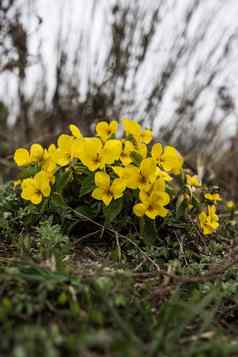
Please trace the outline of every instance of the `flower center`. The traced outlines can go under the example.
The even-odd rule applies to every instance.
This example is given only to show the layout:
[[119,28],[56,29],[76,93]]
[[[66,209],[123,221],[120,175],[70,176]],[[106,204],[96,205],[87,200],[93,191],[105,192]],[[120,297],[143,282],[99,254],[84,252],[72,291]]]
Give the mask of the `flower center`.
[[140,182],[141,184],[145,184],[146,182],[146,176],[145,178],[142,174],[140,177]]
[[93,159],[93,163],[96,164],[100,163],[100,158],[98,153],[97,156]]

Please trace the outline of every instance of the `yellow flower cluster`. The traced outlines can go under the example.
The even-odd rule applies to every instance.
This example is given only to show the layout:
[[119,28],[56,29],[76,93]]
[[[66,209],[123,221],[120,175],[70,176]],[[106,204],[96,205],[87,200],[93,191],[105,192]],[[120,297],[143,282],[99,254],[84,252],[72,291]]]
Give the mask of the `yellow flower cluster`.
[[[130,202],[129,206],[136,217],[147,217],[152,220],[159,216],[163,218],[167,216],[177,219],[182,216],[186,219],[187,215],[195,221],[204,235],[210,235],[219,228],[219,218],[217,212],[217,206],[222,199],[216,189],[210,192],[197,175],[192,175],[189,170],[183,170],[183,159],[179,152],[172,146],[163,146],[159,143],[152,143],[152,130],[143,128],[138,122],[124,118],[122,122],[123,128],[123,137],[118,139],[118,122],[114,120],[110,122],[102,121],[96,124],[96,135],[92,137],[84,137],[77,126],[73,124],[69,125],[69,133],[60,135],[57,140],[56,144],[51,144],[48,148],[44,148],[39,144],[33,144],[29,149],[21,148],[17,149],[14,155],[14,159],[17,165],[23,169],[23,179],[17,180],[15,184],[20,187],[21,197],[35,205],[40,204],[44,199],[54,197],[53,193],[57,193],[58,183],[63,174],[69,172],[76,188],[75,197],[82,197],[81,192],[86,179],[87,185],[86,193],[89,204],[99,201],[110,210],[114,201],[120,205],[120,201],[115,201],[123,197],[123,202]],[[229,207],[233,209],[235,205],[230,200]]]
[[172,180],[172,175],[178,175],[181,171],[183,164],[183,158],[175,148],[171,146],[164,147],[159,143],[152,144],[152,131],[148,129],[143,129],[139,123],[126,118],[122,120],[124,130],[124,134],[122,139],[116,139],[118,124],[115,120],[110,122],[103,121],[96,124],[96,137],[83,137],[78,127],[73,124],[69,125],[70,135],[63,134],[58,137],[57,145],[52,144],[46,150],[40,144],[33,144],[29,150],[22,148],[17,149],[14,156],[15,163],[21,167],[35,165],[38,169],[37,175],[21,180],[21,197],[35,204],[40,204],[45,197],[49,197],[55,182],[55,176],[58,170],[72,166],[79,161],[88,171],[94,173],[95,186],[92,188],[91,195],[93,199],[102,201],[106,206],[126,194],[127,190],[136,190],[138,200],[134,204],[133,211],[135,215],[141,217],[145,215],[154,220],[158,216],[165,217],[169,211],[165,206],[169,205],[170,197],[166,190],[166,183]]
[[213,233],[219,226],[219,219],[217,214],[216,213],[216,206],[214,205],[210,205],[212,206],[208,206],[207,212],[203,211],[199,214],[199,219],[200,225],[203,231],[204,235],[208,235]]
[[[209,235],[216,231],[219,226],[219,218],[216,212],[216,207],[214,203],[217,203],[218,201],[222,201],[222,199],[219,193],[211,193],[207,192],[203,194],[203,198],[208,202],[208,205],[205,210],[201,211],[199,215],[198,216],[199,225],[204,235]],[[197,175],[186,175],[186,185],[192,194],[196,193],[199,189],[202,193],[204,188],[201,181],[200,180]]]

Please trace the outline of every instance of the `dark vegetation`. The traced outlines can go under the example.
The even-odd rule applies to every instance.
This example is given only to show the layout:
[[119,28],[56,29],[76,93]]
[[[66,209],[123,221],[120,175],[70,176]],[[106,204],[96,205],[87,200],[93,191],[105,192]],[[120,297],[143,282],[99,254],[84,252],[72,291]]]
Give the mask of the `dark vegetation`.
[[22,356],[37,356],[43,353],[48,356],[141,356],[145,354],[149,356],[236,356],[238,352],[237,335],[237,315],[238,311],[237,290],[237,212],[233,210],[223,214],[220,230],[209,238],[202,236],[192,223],[172,223],[166,230],[162,228],[157,232],[145,229],[143,239],[132,232],[132,217],[126,222],[125,216],[120,223],[120,216],[114,225],[102,224],[76,211],[66,209],[62,202],[55,202],[51,212],[43,206],[39,208],[23,203],[10,183],[2,186],[0,193],[0,213],[1,257],[0,322],[3,339],[0,348],[1,355]]

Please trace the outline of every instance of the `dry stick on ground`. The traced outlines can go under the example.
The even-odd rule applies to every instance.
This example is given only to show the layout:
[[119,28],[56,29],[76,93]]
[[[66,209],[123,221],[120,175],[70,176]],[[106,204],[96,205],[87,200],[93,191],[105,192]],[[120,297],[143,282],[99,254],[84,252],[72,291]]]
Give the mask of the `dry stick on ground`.
[[205,274],[191,277],[187,276],[180,276],[176,274],[167,271],[160,268],[158,264],[137,245],[134,241],[111,228],[107,227],[80,213],[70,208],[75,214],[101,228],[102,232],[107,231],[113,234],[117,239],[121,238],[126,240],[136,247],[140,253],[144,256],[145,259],[152,263],[152,265],[156,268],[156,272],[140,273],[135,273],[136,276],[145,277],[156,276],[157,274],[163,277],[167,277],[171,279],[175,285],[179,284],[200,283],[206,282],[210,281],[215,280],[226,272],[230,268],[237,264],[238,264],[238,256],[229,261],[224,261],[215,269],[211,269]]

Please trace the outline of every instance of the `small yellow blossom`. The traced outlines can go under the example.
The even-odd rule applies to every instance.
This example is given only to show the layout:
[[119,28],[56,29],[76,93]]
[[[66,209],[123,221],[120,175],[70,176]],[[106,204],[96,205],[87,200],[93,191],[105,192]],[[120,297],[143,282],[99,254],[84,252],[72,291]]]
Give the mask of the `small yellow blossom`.
[[199,223],[204,235],[208,235],[214,233],[212,232],[216,231],[219,226],[219,218],[217,214],[216,213],[216,206],[214,205],[210,206],[208,206],[208,208],[207,212],[203,211],[199,214]]
[[31,144],[30,153],[30,158],[31,162],[38,162],[42,160],[44,154],[44,150],[42,146],[39,144],[33,144],[32,146]]
[[127,136],[132,136],[138,143],[141,132],[141,127],[139,123],[135,121],[125,118],[122,120],[125,132]]
[[148,144],[151,142],[152,138],[152,131],[149,129],[147,129],[143,130],[141,126],[138,122],[125,118],[121,121],[123,121],[123,124],[125,132],[127,136],[132,136],[137,144],[141,143]]
[[26,166],[32,164],[30,163],[38,162],[43,159],[44,151],[43,147],[39,144],[32,144],[29,152],[26,148],[20,148],[15,151],[14,158],[15,163],[16,161],[17,166]]
[[148,129],[144,129],[146,130],[141,131],[140,138],[140,140],[142,143],[149,144],[152,140],[153,135],[152,130]]
[[120,140],[113,139],[109,140],[103,145],[102,141],[98,138],[84,138],[78,145],[78,150],[76,154],[75,154],[90,171],[94,171],[98,169],[103,169],[106,164],[110,165],[120,158],[121,153],[122,149],[122,144]]
[[122,180],[118,179],[114,179],[111,184],[110,180],[110,176],[107,173],[99,171],[100,172],[96,172],[95,176],[95,180],[96,188],[92,191],[92,196],[94,199],[103,201],[106,206],[107,206],[111,203],[112,199],[116,199],[121,198],[126,187]]
[[74,145],[73,147],[74,142],[74,138],[71,136],[65,134],[61,134],[63,135],[60,135],[57,141],[57,145],[58,147],[56,151],[55,152],[55,162],[60,166],[67,166],[71,162],[75,155],[74,154]]
[[98,138],[84,138],[79,144],[78,142],[77,148],[75,148],[76,157],[80,159],[83,164],[91,171],[95,171],[96,170],[101,166],[102,166],[102,160],[101,153],[103,146],[102,141]]
[[142,158],[145,159],[147,156],[147,146],[143,143],[137,143],[135,147],[135,151],[139,153]]
[[131,162],[132,163],[131,153],[136,150],[132,142],[126,140],[123,142],[122,151],[120,157],[120,159],[122,163],[124,166],[128,166]]
[[220,195],[221,194],[216,193],[212,194],[210,193],[206,193],[204,196],[207,200],[216,202],[217,201],[221,201],[222,199]]
[[126,184],[128,188],[135,189],[139,188],[141,190],[147,191],[150,189],[151,185],[155,180],[156,176],[156,164],[152,158],[148,158],[141,161],[140,167],[137,167],[132,165],[125,168],[125,171],[128,178]]
[[134,214],[140,217],[142,217],[145,215],[152,219],[154,219],[158,216],[164,217],[168,214],[169,210],[168,209],[164,207],[168,204],[170,200],[170,196],[165,191],[165,184],[163,180],[159,179],[154,183],[152,188],[150,192],[140,191],[139,197],[141,202],[134,205],[133,210]]
[[72,135],[76,138],[79,139],[83,136],[82,135],[79,128],[75,125],[74,124],[70,124],[69,127],[70,130]]
[[160,143],[158,143],[153,145],[151,153],[152,157],[158,164],[158,165],[162,167],[165,171],[173,173],[177,176],[181,171],[183,164],[183,159],[179,152],[173,147],[171,146],[166,146],[164,149]]
[[114,139],[109,139],[104,145],[101,152],[103,167],[107,164],[107,165],[111,165],[112,164],[116,161],[119,160],[122,150],[122,144],[120,140]]
[[186,181],[188,186],[193,187],[201,187],[201,182],[198,177],[197,175],[189,176],[191,175],[186,175]]
[[122,181],[122,182],[127,188],[127,180],[129,180],[131,176],[130,170],[127,170],[127,168],[119,166],[113,166],[111,167],[115,173],[118,177],[118,179]]
[[56,155],[57,149],[55,145],[53,144],[51,144],[48,149],[45,149],[41,166],[41,169],[49,173],[54,173],[56,169],[57,164],[56,163]]
[[234,209],[235,208],[235,204],[234,201],[230,200],[226,202],[226,208],[230,209]]
[[37,205],[37,204],[41,203],[43,197],[49,197],[51,190],[49,179],[48,175],[43,171],[38,172],[33,178],[28,178],[23,180],[21,185],[22,189],[21,197],[26,200],[28,200]]
[[114,120],[109,123],[105,121],[103,121],[99,122],[96,126],[96,132],[99,137],[100,137],[103,142],[107,141],[112,135],[116,133],[118,126],[118,125],[117,121]]
[[162,170],[158,167],[156,169],[156,177],[161,178],[166,182],[170,182],[172,179],[172,177],[166,172]]
[[30,156],[30,155],[27,149],[21,148],[20,148],[16,150],[14,156],[14,161],[16,162],[17,166],[26,166],[30,164],[31,163]]

